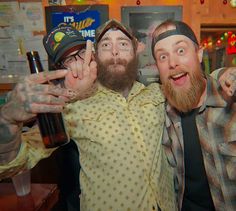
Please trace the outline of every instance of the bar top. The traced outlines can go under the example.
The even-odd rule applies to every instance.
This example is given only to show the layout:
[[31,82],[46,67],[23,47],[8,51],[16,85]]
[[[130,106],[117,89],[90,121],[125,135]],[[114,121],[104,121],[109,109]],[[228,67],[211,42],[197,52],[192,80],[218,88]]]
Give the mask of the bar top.
[[0,183],[0,205],[1,211],[20,211],[18,210],[27,211],[31,211],[35,210],[40,211],[50,211],[58,199],[58,190],[56,184],[31,184],[31,193],[25,196],[19,197],[16,194],[12,183]]

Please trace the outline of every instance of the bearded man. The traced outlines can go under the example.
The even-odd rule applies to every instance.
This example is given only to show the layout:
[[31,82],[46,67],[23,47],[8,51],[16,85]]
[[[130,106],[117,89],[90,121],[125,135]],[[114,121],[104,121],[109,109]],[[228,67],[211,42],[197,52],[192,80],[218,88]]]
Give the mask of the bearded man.
[[80,180],[82,193],[80,197],[81,205],[81,210],[131,210],[135,211],[154,210],[176,210],[174,194],[173,179],[173,173],[168,163],[161,144],[162,135],[164,123],[164,99],[158,84],[154,84],[148,87],[140,83],[136,82],[137,74],[137,41],[129,28],[114,20],[111,20],[106,23],[97,29],[95,40],[95,60],[97,64],[97,90],[95,94],[86,100],[76,102],[67,106],[64,111],[65,115],[65,120],[72,138],[77,141],[79,147],[80,155],[81,175]]
[[177,197],[179,210],[186,211],[211,211],[215,210],[220,211],[231,211],[236,210],[236,135],[235,126],[236,110],[235,101],[225,95],[217,82],[209,76],[205,76],[201,67],[203,52],[199,45],[195,35],[190,27],[186,24],[182,22],[169,20],[164,22],[155,29],[152,40],[152,50],[160,76],[162,89],[167,99],[167,105],[166,130],[163,137],[163,143],[165,147],[170,164],[175,168],[175,173]]

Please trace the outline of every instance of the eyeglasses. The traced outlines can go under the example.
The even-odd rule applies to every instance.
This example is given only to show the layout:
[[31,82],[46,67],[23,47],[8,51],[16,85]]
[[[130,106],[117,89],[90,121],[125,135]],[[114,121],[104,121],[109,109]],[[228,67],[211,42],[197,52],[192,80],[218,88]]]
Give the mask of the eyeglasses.
[[82,49],[73,54],[64,58],[61,62],[61,65],[64,67],[68,67],[69,64],[73,62],[77,61],[78,57],[82,60],[84,60],[85,55],[85,51],[87,50],[84,49]]

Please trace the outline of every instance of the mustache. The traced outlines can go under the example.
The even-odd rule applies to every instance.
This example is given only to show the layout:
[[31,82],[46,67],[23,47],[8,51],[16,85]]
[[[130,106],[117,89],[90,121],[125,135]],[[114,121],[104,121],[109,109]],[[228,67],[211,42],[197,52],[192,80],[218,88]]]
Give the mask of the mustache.
[[178,67],[176,68],[170,73],[168,77],[169,79],[173,77],[174,76],[181,74],[184,74],[182,75],[187,74],[190,72],[188,71],[184,68]]
[[[121,59],[116,59],[112,58],[102,62],[100,59],[97,59],[98,79],[99,82],[104,86],[115,91],[123,91],[127,88],[132,86],[133,82],[135,81],[137,77],[138,65],[138,61],[137,56],[130,61],[128,61]],[[122,66],[124,66],[124,71],[120,72],[112,71],[111,70],[117,67],[108,67],[111,65],[117,64],[117,62],[120,64],[127,64]]]
[[108,65],[121,65],[126,66],[127,65],[127,61],[124,59],[119,58],[115,59],[114,58],[110,59],[105,62],[107,66]]

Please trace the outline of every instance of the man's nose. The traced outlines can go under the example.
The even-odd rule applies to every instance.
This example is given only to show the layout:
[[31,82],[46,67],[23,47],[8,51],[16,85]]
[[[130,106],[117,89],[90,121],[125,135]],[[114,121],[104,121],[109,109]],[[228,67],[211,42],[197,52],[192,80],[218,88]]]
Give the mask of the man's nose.
[[176,58],[171,56],[169,58],[169,68],[171,69],[175,69],[176,67],[177,65],[178,67],[178,62]]
[[119,51],[116,45],[113,45],[112,50],[112,52],[113,56],[117,56],[119,53]]

